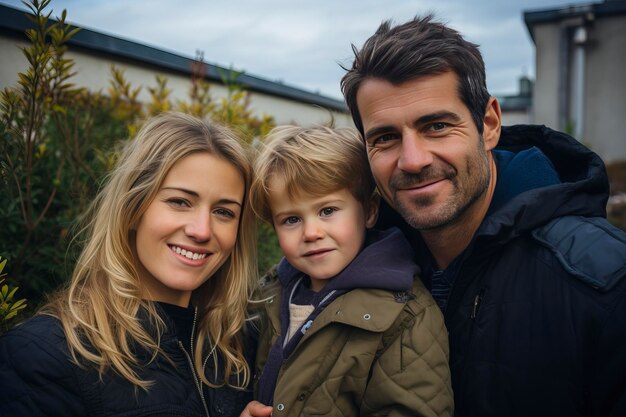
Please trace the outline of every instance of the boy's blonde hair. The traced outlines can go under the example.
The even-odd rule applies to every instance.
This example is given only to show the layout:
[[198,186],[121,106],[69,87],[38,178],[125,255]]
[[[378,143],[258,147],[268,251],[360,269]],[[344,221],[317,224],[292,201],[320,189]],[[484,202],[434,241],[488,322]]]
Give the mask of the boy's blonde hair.
[[[86,217],[84,232],[86,240],[69,285],[55,296],[41,312],[57,317],[62,323],[73,360],[79,364],[93,364],[102,373],[113,371],[138,387],[149,388],[152,382],[141,379],[137,371],[143,366],[136,354],[139,348],[152,352],[153,358],[162,353],[160,339],[164,325],[153,302],[143,299],[131,239],[132,230],[153,200],[169,170],[183,158],[196,153],[207,153],[224,159],[235,167],[243,179],[247,190],[251,180],[251,166],[247,150],[237,136],[229,129],[214,122],[179,113],[164,113],[147,121],[134,139],[128,142],[106,184],[96,198]],[[194,355],[196,371],[205,383],[212,385],[205,376],[203,360],[207,351],[216,350],[223,360],[224,384],[230,384],[230,376],[237,375],[237,386],[245,387],[250,379],[250,371],[244,356],[244,348],[241,334],[246,317],[247,302],[257,278],[255,259],[255,221],[248,203],[245,202],[233,251],[227,260],[206,282],[192,293],[192,303],[198,310],[198,332]],[[145,327],[138,318],[141,310],[147,312],[148,320],[157,331]]]
[[294,199],[303,194],[322,196],[345,188],[367,209],[376,186],[371,173],[363,140],[355,129],[318,126],[307,128],[290,125],[275,127],[262,142],[260,151],[254,163],[255,178],[250,188],[250,200],[254,211],[262,219],[271,224],[272,216],[269,204],[270,184],[277,180],[282,183],[289,198]]

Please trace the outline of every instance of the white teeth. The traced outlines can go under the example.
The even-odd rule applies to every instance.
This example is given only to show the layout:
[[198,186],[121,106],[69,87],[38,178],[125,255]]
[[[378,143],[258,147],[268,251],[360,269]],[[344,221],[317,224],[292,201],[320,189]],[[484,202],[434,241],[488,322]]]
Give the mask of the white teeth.
[[182,255],[189,259],[196,260],[205,258],[208,255],[205,253],[196,253],[189,251],[186,250],[176,246],[170,246],[171,250],[178,254]]

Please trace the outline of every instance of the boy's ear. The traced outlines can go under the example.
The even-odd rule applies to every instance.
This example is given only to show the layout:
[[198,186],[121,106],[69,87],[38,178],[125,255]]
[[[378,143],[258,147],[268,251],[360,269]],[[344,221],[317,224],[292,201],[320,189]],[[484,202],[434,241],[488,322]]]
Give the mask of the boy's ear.
[[366,228],[371,228],[375,225],[378,218],[380,201],[380,196],[376,191],[370,199],[366,208]]

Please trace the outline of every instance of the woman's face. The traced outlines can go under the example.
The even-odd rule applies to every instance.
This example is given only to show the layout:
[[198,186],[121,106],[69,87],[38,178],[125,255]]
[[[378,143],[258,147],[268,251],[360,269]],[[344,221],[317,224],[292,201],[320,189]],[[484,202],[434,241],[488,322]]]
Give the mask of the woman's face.
[[136,228],[136,255],[143,298],[177,305],[185,307],[189,305],[191,293],[209,279],[229,257],[235,245],[244,197],[244,180],[239,171],[227,161],[208,153],[196,153],[181,159],[170,170],[156,196],[140,219]]

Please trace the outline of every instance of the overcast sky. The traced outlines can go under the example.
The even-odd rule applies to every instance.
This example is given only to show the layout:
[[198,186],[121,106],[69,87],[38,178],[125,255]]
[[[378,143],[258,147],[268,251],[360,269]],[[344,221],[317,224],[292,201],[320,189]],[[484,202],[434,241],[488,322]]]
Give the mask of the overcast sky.
[[[488,87],[491,93],[497,95],[517,93],[518,78],[522,75],[534,76],[534,48],[523,20],[523,11],[560,7],[593,2],[577,0],[418,0],[319,0],[315,1],[283,0],[52,0],[50,7],[55,17],[67,8],[67,20],[76,25],[170,51],[188,57],[194,57],[196,50],[203,51],[207,62],[244,71],[252,75],[341,99],[339,81],[344,72],[338,64],[350,65],[352,58],[351,43],[360,46],[376,29],[382,20],[389,19],[401,23],[417,15],[434,12],[438,19],[457,29],[468,39],[479,44],[486,63]],[[0,0],[4,4],[25,8],[19,0]]]

